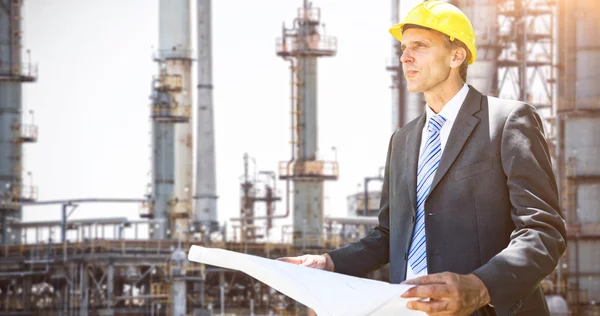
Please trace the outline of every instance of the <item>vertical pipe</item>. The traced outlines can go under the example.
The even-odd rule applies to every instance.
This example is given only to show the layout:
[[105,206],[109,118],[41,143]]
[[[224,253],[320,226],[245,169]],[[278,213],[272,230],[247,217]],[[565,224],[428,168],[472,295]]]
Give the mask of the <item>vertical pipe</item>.
[[[154,121],[152,124],[152,133],[153,159],[152,174],[153,214],[153,218],[158,219],[162,219],[166,225],[161,225],[158,227],[149,227],[151,239],[158,240],[167,238],[167,228],[170,221],[169,214],[170,210],[169,205],[174,189],[174,125],[167,122],[162,122]],[[154,93],[153,100],[161,97]]]
[[79,315],[82,316],[87,316],[88,314],[87,304],[88,298],[87,294],[88,292],[88,277],[86,273],[85,274],[86,271],[84,263],[79,263],[80,269],[80,308]]
[[[527,52],[527,12],[526,14],[527,6],[523,4],[523,0],[515,0],[515,11],[523,14],[519,22],[514,24],[517,35],[517,52]],[[525,55],[521,59],[521,63],[518,67],[519,73],[519,94],[518,99],[527,102],[529,97],[527,87],[527,59]]]
[[224,273],[223,271],[219,271],[219,275],[220,295],[220,310],[221,316],[224,316],[225,314],[225,305],[224,300],[225,302],[224,288],[225,282]]
[[423,94],[419,93],[409,92],[407,90],[404,96],[403,105],[404,105],[402,114],[403,120],[403,126],[415,119],[424,113],[425,108],[424,107],[425,103]]
[[7,228],[6,230],[7,224],[7,216],[3,213],[1,213],[0,216],[2,223],[1,222],[2,228],[2,245],[7,245],[9,240],[9,233]]
[[[401,82],[401,78],[398,76],[402,73],[395,67],[401,67],[400,65],[397,46],[398,42],[392,35],[391,40],[391,60],[392,82],[391,89],[392,123],[392,133],[399,128],[402,121],[402,118],[400,108],[399,86],[398,83]],[[395,25],[393,24],[399,23],[399,0],[391,0],[391,21],[390,25]]]
[[114,275],[115,277],[114,270],[114,266],[111,262],[108,266],[107,277],[107,281],[106,279],[107,285],[107,310],[112,311],[113,306],[114,286]]
[[65,204],[62,205],[61,220],[61,242],[63,242],[63,244],[66,240],[66,232],[67,226],[66,228],[67,216],[67,205]]
[[[69,287],[68,283],[65,283],[63,286],[62,308],[63,309],[62,314],[63,315],[67,316],[68,306],[68,287]],[[66,274],[66,270],[63,270],[65,274]]]
[[26,310],[30,310],[31,306],[31,301],[32,281],[32,277],[33,276],[29,275],[24,277],[23,281],[22,290],[22,300],[23,310],[28,311]]
[[210,232],[218,229],[217,215],[216,168],[214,125],[214,115],[212,73],[212,31],[211,0],[197,0],[197,45],[198,63],[197,108],[196,179],[194,216],[194,223],[197,229],[204,225]]
[[186,256],[184,251],[179,247],[171,254],[171,272],[172,284],[173,316],[182,316],[186,315],[186,292],[185,269]]

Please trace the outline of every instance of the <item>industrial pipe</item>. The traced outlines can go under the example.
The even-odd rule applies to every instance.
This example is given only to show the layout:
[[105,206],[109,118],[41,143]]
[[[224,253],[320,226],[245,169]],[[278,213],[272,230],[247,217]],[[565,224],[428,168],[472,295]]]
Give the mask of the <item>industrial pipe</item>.
[[47,263],[44,271],[28,271],[8,272],[4,272],[0,273],[0,279],[19,277],[27,276],[32,275],[44,275],[48,273],[49,271],[49,266]]
[[64,204],[71,205],[79,203],[138,203],[149,202],[149,199],[138,199],[116,198],[86,198],[82,199],[57,200],[42,201],[22,202],[21,205],[28,206],[33,206],[55,204]]
[[331,223],[335,222],[340,224],[361,225],[378,225],[378,218],[373,216],[359,216],[355,217],[326,217],[324,222]]
[[[287,169],[285,170],[290,170],[290,165],[294,162],[296,158],[295,153],[295,139],[294,128],[295,124],[294,115],[297,112],[295,108],[294,97],[295,93],[294,86],[294,79],[295,67],[294,62],[292,58],[286,57],[285,60],[290,61],[291,78],[290,83],[292,93],[291,102],[291,139],[292,137],[291,146],[291,159],[287,163]],[[290,213],[290,190],[289,186],[290,179],[289,174],[286,180],[286,210],[285,214],[280,215],[260,216],[256,216],[249,218],[244,217],[234,218],[229,219],[232,221],[237,221],[253,219],[253,220],[274,219],[280,219],[287,218]]]

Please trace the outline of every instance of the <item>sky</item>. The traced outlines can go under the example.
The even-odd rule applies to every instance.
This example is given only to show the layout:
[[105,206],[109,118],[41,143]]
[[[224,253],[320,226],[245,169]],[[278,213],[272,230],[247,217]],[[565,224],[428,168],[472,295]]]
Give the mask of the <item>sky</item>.
[[[24,123],[39,125],[38,143],[24,145],[24,157],[25,183],[38,186],[40,200],[87,198],[143,198],[150,180],[151,148],[149,101],[152,76],[158,71],[151,55],[158,43],[158,0],[25,0],[23,7],[24,49],[30,49],[31,61],[39,65],[38,82],[25,84],[23,96]],[[279,161],[290,159],[290,99],[288,63],[275,55],[275,38],[280,36],[283,21],[289,27],[303,1],[299,0],[213,0],[213,72],[218,208],[219,219],[221,223],[239,215],[240,177],[243,173],[243,156],[245,152],[255,159],[259,170],[277,170]],[[333,160],[335,155],[331,148],[335,145],[340,168],[339,180],[325,184],[325,216],[343,216],[347,214],[346,196],[356,192],[364,177],[377,175],[379,168],[384,165],[388,141],[391,134],[391,77],[385,68],[390,59],[391,46],[389,1],[334,0],[315,0],[312,5],[320,8],[327,35],[338,37],[338,55],[320,59],[318,66],[318,120],[320,159]],[[70,218],[123,217],[138,219],[138,204],[81,204]],[[60,206],[25,206],[23,221],[60,219]],[[401,16],[406,12],[412,1],[404,1],[401,7]],[[276,213],[285,212],[285,202],[279,202]],[[278,181],[277,185],[283,193],[284,182]],[[291,219],[276,224],[291,223]]]

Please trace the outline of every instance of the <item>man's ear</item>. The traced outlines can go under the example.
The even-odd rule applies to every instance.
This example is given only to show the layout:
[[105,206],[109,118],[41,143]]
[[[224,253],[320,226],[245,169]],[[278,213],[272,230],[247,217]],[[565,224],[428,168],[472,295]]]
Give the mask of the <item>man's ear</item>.
[[451,63],[451,68],[458,68],[464,61],[467,57],[467,53],[465,49],[461,47],[459,47],[455,49],[454,48]]

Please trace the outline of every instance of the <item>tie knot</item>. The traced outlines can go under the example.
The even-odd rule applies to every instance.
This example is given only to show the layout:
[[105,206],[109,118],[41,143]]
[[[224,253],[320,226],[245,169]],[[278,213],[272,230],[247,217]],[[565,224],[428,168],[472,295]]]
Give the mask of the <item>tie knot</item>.
[[434,131],[439,132],[446,121],[446,118],[438,114],[431,117],[429,121],[429,129]]

